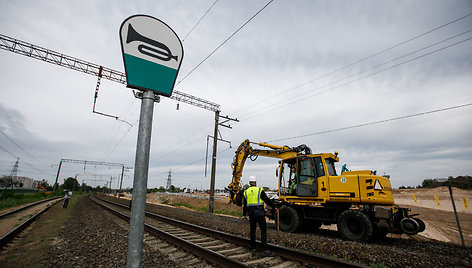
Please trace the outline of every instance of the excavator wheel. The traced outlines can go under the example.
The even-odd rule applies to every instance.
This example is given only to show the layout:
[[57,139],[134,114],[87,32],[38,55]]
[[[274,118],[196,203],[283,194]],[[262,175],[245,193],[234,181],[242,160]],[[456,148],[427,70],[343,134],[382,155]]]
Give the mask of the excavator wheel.
[[339,215],[337,222],[338,231],[343,238],[347,240],[355,241],[360,242],[365,242],[370,240],[373,234],[373,225],[371,221],[367,215],[357,210],[346,210]]
[[409,235],[414,235],[418,233],[420,229],[420,225],[416,219],[412,218],[405,218],[400,221],[400,226],[403,232]]
[[416,222],[417,221],[419,225],[419,231],[417,232],[423,232],[425,230],[426,226],[424,222],[425,221],[420,220],[422,219],[415,218]]
[[[301,223],[301,219],[298,213],[294,208],[284,205],[279,209],[279,222],[275,223],[279,225],[281,231],[290,232],[295,232],[300,229]],[[276,220],[277,222],[277,218],[276,216]]]

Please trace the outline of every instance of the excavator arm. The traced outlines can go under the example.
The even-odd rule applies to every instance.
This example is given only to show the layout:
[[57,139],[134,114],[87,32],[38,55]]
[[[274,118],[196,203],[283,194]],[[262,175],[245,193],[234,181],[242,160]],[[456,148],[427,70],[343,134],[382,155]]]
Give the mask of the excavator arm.
[[[247,158],[255,161],[259,155],[260,156],[283,159],[291,158],[301,154],[311,154],[310,148],[305,145],[301,145],[297,147],[293,148],[286,146],[278,146],[265,143],[255,143],[245,140],[240,145],[236,151],[235,156],[231,165],[232,169],[232,182],[228,185],[227,190],[229,190],[229,197],[231,202],[241,206],[242,204],[242,192],[241,178],[243,169]],[[265,150],[251,148],[251,144],[256,144],[260,146],[270,148]]]

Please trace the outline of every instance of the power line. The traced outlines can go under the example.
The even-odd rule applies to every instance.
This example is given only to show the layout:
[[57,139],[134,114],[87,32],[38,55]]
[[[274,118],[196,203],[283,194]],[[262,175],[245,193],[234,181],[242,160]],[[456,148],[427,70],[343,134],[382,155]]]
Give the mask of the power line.
[[453,20],[449,22],[427,31],[415,36],[397,44],[360,59],[354,62],[334,70],[327,73],[305,82],[299,84],[293,87],[291,87],[263,100],[257,102],[247,106],[235,112],[238,112],[246,109],[249,107],[253,107],[276,97],[288,92],[306,85],[333,74],[346,69],[379,55],[410,42],[426,35],[443,28],[454,23],[464,19],[472,15],[470,12],[469,14]]
[[[178,170],[180,170],[193,165],[199,162],[205,161],[206,159],[207,158],[202,158],[188,163],[187,164],[183,164],[172,169],[174,172]],[[218,154],[220,154],[225,152],[233,148],[230,147],[228,148],[227,148],[218,152]],[[158,175],[162,174],[166,174],[169,172],[165,171],[167,172],[163,172],[156,174]]]
[[441,112],[455,109],[467,107],[472,105],[472,103],[466,103],[468,104],[464,104],[430,111],[403,116],[387,119],[361,124],[329,130],[313,133],[291,137],[267,141],[270,142],[275,142],[293,139],[311,136],[324,134],[329,133],[345,130],[362,127],[367,126],[383,123],[399,120],[404,119],[420,116],[429,114]]
[[[358,81],[378,74],[397,67],[410,62],[414,61],[451,47],[471,40],[472,37],[468,38],[435,50],[397,64],[384,68],[369,74],[360,77],[349,81],[345,83],[340,85],[334,86],[323,91],[312,94],[307,96],[303,96],[299,95],[298,98],[293,99],[289,102],[284,102],[284,105],[279,105],[275,107],[271,106],[266,109],[258,110],[263,112],[261,112],[246,117],[242,117],[242,119],[247,119],[256,117],[261,115],[271,110],[276,109],[280,109],[289,105],[302,101],[304,101],[310,98],[327,92],[353,83]],[[362,71],[362,72],[356,74],[327,84],[319,87],[309,91],[315,91],[324,87],[331,84],[337,83],[352,77],[358,75],[366,71]],[[385,64],[382,64],[375,67],[368,69],[367,71],[374,69]],[[400,58],[394,59],[396,60]]]
[[28,152],[22,147],[18,144],[5,133],[1,130],[0,131],[8,140],[9,140],[15,145],[19,148],[29,156],[33,159],[42,164],[48,166],[48,164],[46,164],[40,160],[38,159]]
[[211,10],[218,0],[215,0],[215,1],[208,9],[204,14],[191,29],[187,35],[182,39],[182,44],[186,39],[193,31],[196,27],[203,19],[209,12]]
[[122,142],[126,136],[127,136],[131,129],[135,126],[139,119],[137,119],[128,129],[126,133],[124,134],[120,140],[107,155],[105,158],[105,160],[108,159],[108,158],[116,149]]
[[[43,174],[50,176],[54,176],[54,175],[44,171],[45,170],[42,170],[36,167],[31,164],[28,163],[24,161],[21,163],[23,163],[33,169]],[[0,146],[0,149],[4,150],[6,152],[15,158],[20,158],[20,157],[15,155],[4,148],[5,147]]]
[[19,157],[15,155],[10,152],[1,146],[0,147],[0,148],[15,158]]
[[274,1],[272,0],[271,0],[258,11],[248,20],[241,26],[232,34],[225,40],[216,48],[196,66],[179,81],[176,85],[177,86],[184,80],[192,73],[202,64],[210,57],[220,48],[235,35],[245,26],[254,18],[261,12],[270,4]]

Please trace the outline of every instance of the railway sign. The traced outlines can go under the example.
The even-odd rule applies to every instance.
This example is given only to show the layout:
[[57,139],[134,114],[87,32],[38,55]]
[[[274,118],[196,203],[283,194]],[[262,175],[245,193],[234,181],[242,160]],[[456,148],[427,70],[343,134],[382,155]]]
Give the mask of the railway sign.
[[120,38],[123,58],[128,87],[143,90],[151,90],[160,95],[170,97],[179,71],[183,56],[183,50],[181,41],[173,30],[168,25],[156,18],[146,15],[135,15],[128,18],[121,24],[120,31]]

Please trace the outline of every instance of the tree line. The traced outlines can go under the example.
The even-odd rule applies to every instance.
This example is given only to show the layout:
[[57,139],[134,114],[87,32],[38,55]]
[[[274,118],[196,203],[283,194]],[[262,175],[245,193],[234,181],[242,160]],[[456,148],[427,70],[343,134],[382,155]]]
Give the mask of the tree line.
[[472,189],[472,177],[470,176],[464,175],[466,176],[462,176],[454,177],[450,176],[446,179],[425,179],[421,184],[416,187],[407,186],[409,187],[402,186],[398,188],[400,189],[404,189],[425,188],[434,188],[444,186],[448,186],[450,182],[452,187],[455,187],[463,189]]

